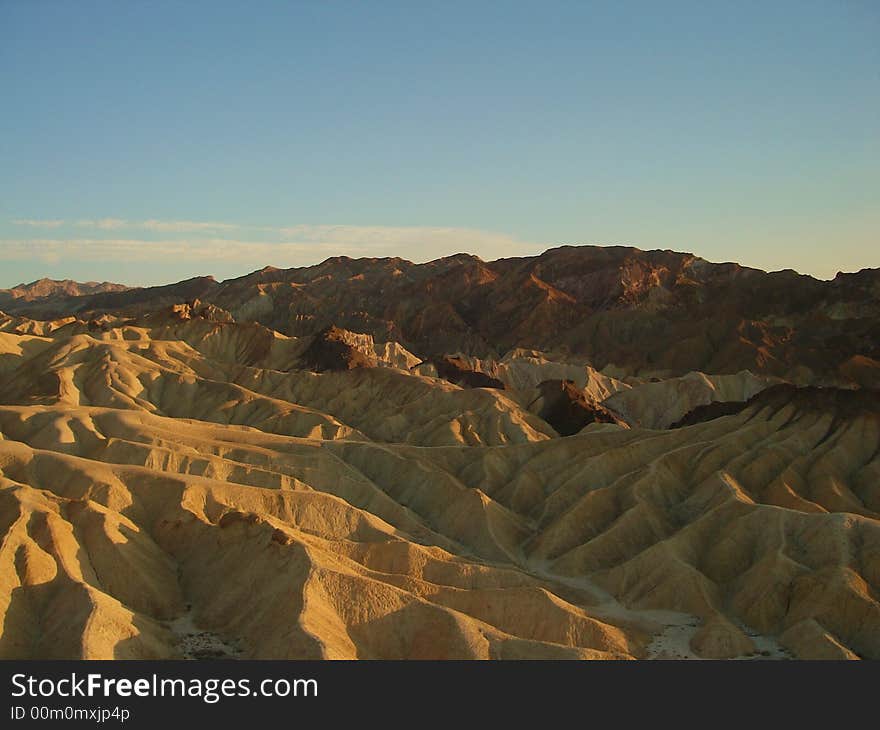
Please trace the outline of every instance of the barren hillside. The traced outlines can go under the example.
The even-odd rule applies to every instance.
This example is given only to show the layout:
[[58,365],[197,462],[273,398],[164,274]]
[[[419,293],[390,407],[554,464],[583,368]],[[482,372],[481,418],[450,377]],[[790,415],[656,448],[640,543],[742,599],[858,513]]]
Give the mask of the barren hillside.
[[418,265],[399,259],[333,259],[306,269],[265,269],[225,283],[203,278],[152,289],[66,283],[3,298],[0,327],[0,658],[252,657],[257,658],[880,658],[880,392],[880,271],[868,270],[822,282],[790,272],[767,273],[666,251],[566,246],[538,257],[487,262],[463,255]]

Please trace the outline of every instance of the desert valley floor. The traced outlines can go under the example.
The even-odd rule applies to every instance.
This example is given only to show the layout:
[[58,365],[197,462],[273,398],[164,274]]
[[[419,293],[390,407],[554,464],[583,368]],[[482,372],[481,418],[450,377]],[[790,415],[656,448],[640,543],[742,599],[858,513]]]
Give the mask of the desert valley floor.
[[880,269],[822,281],[785,271],[772,274],[669,252],[567,246],[536,257],[485,262],[463,255],[418,265],[399,259],[333,259],[305,269],[270,269],[221,283],[205,277],[154,289],[44,281],[0,293],[0,658],[575,658],[880,658]]

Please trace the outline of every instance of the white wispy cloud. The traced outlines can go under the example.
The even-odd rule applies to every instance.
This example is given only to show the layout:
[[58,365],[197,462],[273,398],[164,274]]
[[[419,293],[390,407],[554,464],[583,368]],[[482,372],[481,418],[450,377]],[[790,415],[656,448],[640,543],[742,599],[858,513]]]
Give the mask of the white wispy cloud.
[[324,250],[340,255],[361,256],[397,256],[418,262],[456,253],[471,253],[487,260],[507,256],[523,255],[539,251],[540,247],[534,244],[522,241],[506,233],[467,228],[443,227],[414,227],[334,225],[297,225],[274,229],[282,243],[295,243],[301,246],[319,246]]
[[53,233],[54,237],[25,237],[0,239],[0,261],[33,261],[52,266],[67,262],[128,263],[135,262],[154,263],[165,260],[195,265],[211,274],[213,264],[240,267],[243,273],[267,265],[286,267],[310,265],[334,255],[382,257],[398,256],[418,262],[456,253],[471,253],[486,259],[537,253],[544,247],[519,240],[505,233],[469,228],[417,226],[378,226],[297,224],[284,226],[248,225],[221,222],[153,219],[137,221],[109,217],[97,219],[64,220],[15,219],[14,224],[34,228],[56,229],[68,226],[73,233],[68,236]]
[[36,260],[48,263],[57,263],[64,260],[79,261],[155,262],[167,258],[176,262],[199,261],[210,267],[213,262],[240,262],[243,268],[258,268],[264,265],[290,266],[307,265],[333,255],[366,256],[401,256],[418,262],[459,252],[473,253],[486,259],[536,252],[537,247],[503,234],[469,229],[356,227],[352,226],[309,226],[288,230],[284,239],[273,241],[211,237],[148,240],[137,238],[42,238],[0,239],[0,260]]
[[82,220],[76,221],[72,224],[78,227],[93,228],[104,230],[115,230],[131,225],[126,221],[121,219],[111,218],[105,218],[97,220]]
[[56,228],[64,225],[64,220],[46,220],[24,219],[14,219],[12,222],[16,225],[22,226],[35,227]]
[[21,226],[55,228],[66,226],[73,226],[79,228],[90,228],[98,230],[117,230],[124,229],[143,230],[164,233],[173,233],[227,231],[236,230],[245,227],[238,224],[208,221],[172,220],[163,220],[153,219],[138,221],[109,217],[97,219],[82,219],[69,221],[60,219],[13,219],[13,224]]
[[253,225],[211,221],[169,220],[153,219],[138,221],[107,217],[98,219],[82,219],[73,221],[57,220],[17,219],[12,222],[18,225],[53,228],[68,226],[93,229],[97,231],[113,231],[126,229],[147,231],[160,234],[185,233],[201,234],[238,232],[271,238],[281,242],[310,242],[334,244],[342,246],[371,246],[380,247],[418,245],[447,245],[451,243],[469,243],[475,245],[508,245],[517,241],[505,233],[458,227],[325,225],[302,224],[281,226]]
[[154,262],[165,257],[173,257],[174,261],[199,260],[203,261],[260,259],[267,256],[285,256],[314,250],[315,244],[277,243],[220,239],[151,241],[140,239],[83,239],[44,239],[0,240],[0,260],[30,260],[35,259],[52,262],[68,259],[83,261],[137,261]]
[[164,233],[208,232],[215,231],[230,231],[242,228],[237,224],[215,222],[176,220],[161,220],[153,219],[142,221],[133,221],[115,218],[105,218],[93,220],[87,219],[75,221],[74,225],[78,227],[106,230],[133,229]]
[[513,237],[503,233],[475,229],[448,227],[404,227],[382,226],[328,225],[297,225],[273,229],[285,240],[312,241],[345,246],[351,245],[368,247],[391,248],[414,246],[447,246],[451,245],[502,246],[519,244]]
[[243,227],[237,224],[216,222],[182,221],[165,221],[152,219],[152,220],[145,221],[140,224],[143,229],[162,232],[191,232],[214,231],[228,231],[237,230]]

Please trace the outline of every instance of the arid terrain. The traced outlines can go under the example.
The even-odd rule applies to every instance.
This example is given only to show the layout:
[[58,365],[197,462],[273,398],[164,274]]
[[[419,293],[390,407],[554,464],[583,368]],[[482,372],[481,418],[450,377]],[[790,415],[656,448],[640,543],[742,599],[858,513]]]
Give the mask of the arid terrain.
[[463,254],[418,265],[402,259],[332,259],[305,269],[264,269],[223,283],[208,277],[153,288],[43,280],[0,292],[0,658],[282,658],[378,659],[880,658],[880,268],[820,280],[788,271],[769,273],[680,253],[616,247],[561,247],[535,257],[485,261]]

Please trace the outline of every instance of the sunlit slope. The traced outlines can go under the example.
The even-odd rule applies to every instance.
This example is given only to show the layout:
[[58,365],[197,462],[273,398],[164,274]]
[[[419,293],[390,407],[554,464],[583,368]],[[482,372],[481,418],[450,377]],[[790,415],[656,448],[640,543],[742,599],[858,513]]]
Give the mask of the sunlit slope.
[[[4,656],[148,657],[176,655],[175,640],[164,624],[191,606],[203,625],[243,643],[248,655],[262,657],[451,657],[552,656],[576,658],[636,655],[645,642],[647,627],[624,630],[589,616],[588,593],[569,601],[510,562],[506,551],[517,542],[518,518],[503,507],[450,479],[436,483],[439,473],[414,484],[377,482],[317,442],[269,436],[252,430],[177,421],[142,413],[86,408],[66,412],[32,407],[3,409],[1,514],[6,533],[1,551],[5,620],[0,649]],[[38,448],[45,441],[64,443],[63,451]]]
[[[510,354],[495,372],[508,378],[509,389],[468,388],[419,373],[400,347],[346,334],[320,357],[343,353],[337,369],[305,370],[302,359],[319,340],[283,337],[259,325],[159,316],[132,321],[33,323],[9,319],[0,330],[0,657],[174,658],[185,654],[180,622],[185,618],[244,656],[263,658],[640,658],[657,656],[671,626],[687,635],[679,651],[705,657],[746,657],[767,646],[804,658],[880,658],[880,402],[873,391],[774,386],[748,373],[626,382],[577,362],[555,361],[539,353]],[[565,439],[523,404],[544,375],[568,379],[594,402],[617,403],[631,426],[596,422]],[[720,399],[729,415],[693,415],[689,426],[666,429],[673,414]]]
[[186,341],[151,339],[140,332],[139,339],[97,339],[89,334],[75,334],[50,340],[0,333],[0,346],[18,357],[3,364],[4,376],[0,384],[0,403],[54,403],[143,410],[164,415],[255,427],[272,433],[320,438],[367,437],[385,441],[401,441],[428,445],[489,444],[545,439],[555,435],[551,428],[500,391],[464,389],[440,380],[414,377],[393,368],[371,368],[348,372],[317,373],[306,370],[282,371],[236,364],[232,356],[216,359],[216,342],[201,340],[202,353]]

